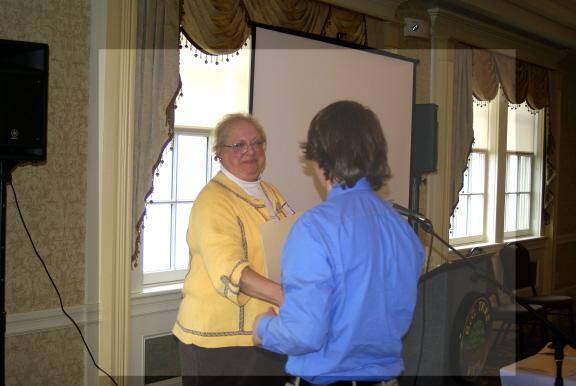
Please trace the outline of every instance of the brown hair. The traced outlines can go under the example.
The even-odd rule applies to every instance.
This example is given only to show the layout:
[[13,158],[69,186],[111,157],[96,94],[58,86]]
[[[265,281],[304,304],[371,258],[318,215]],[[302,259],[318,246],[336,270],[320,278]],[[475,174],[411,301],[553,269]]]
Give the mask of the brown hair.
[[387,144],[379,120],[373,111],[354,101],[339,101],[329,105],[316,114],[310,124],[307,137],[307,142],[300,144],[306,159],[317,162],[327,180],[344,185],[344,187],[353,187],[360,178],[367,177],[372,189],[377,190],[384,185],[391,176],[390,169],[387,158]]

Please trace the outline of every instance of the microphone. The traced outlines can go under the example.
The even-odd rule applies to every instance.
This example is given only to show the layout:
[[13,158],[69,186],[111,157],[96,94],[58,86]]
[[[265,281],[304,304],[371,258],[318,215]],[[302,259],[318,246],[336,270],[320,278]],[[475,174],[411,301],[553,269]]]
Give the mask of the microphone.
[[392,207],[400,214],[408,218],[411,218],[416,220],[421,223],[428,225],[431,225],[431,221],[429,219],[422,215],[416,212],[410,210],[394,202],[391,202]]

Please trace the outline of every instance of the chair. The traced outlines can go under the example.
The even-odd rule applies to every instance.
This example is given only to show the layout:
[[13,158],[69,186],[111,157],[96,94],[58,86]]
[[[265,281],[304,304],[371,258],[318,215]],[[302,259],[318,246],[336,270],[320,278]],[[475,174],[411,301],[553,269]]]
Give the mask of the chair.
[[574,301],[571,296],[559,295],[538,295],[536,288],[536,264],[531,261],[528,249],[518,242],[512,242],[503,246],[499,254],[502,269],[504,286],[513,291],[527,288],[531,289],[532,295],[518,297],[523,302],[542,306],[546,315],[560,315],[569,319],[570,329],[571,334],[574,334],[575,329],[573,305]]
[[[503,342],[511,327],[516,325],[516,331],[518,335],[518,352],[521,358],[525,356],[525,341],[524,326],[532,326],[532,329],[537,326],[541,327],[543,345],[545,342],[544,337],[545,331],[537,316],[525,308],[515,302],[515,298],[505,297],[501,296],[502,290],[498,289],[494,289],[494,296],[491,297],[493,302],[492,311],[492,316],[494,321],[499,321],[500,324],[493,342],[492,349],[499,343]],[[501,266],[504,278],[502,282],[502,286],[513,293],[515,290],[514,286],[510,286],[506,276],[504,267]],[[527,303],[531,308],[542,316],[545,316],[545,311],[543,306],[531,303]],[[502,262],[501,251],[499,255],[500,264]],[[479,252],[472,250],[471,252]]]
[[[492,316],[494,321],[500,321],[501,323],[493,342],[493,347],[497,344],[503,342],[512,325],[516,325],[516,331],[518,335],[518,352],[523,359],[526,355],[525,345],[526,339],[524,331],[524,326],[532,326],[532,328],[539,325],[544,337],[544,329],[538,318],[532,313],[517,303],[500,303],[492,308]],[[529,304],[530,307],[545,317],[544,307],[534,304]],[[542,345],[546,344],[546,339],[542,336]]]

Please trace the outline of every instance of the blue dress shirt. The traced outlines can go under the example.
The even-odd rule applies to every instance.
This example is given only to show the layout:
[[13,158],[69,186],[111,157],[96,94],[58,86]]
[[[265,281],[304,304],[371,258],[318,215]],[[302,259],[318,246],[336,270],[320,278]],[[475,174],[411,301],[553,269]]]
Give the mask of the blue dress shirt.
[[257,325],[257,333],[266,349],[289,356],[286,368],[290,374],[301,376],[311,383],[326,384],[341,380],[385,380],[397,377],[403,370],[401,339],[410,326],[416,301],[417,285],[424,259],[421,243],[412,228],[383,200],[373,192],[367,180],[363,177],[351,189],[336,185],[329,191],[327,200],[303,214],[292,227],[283,251],[282,270],[282,282],[285,298],[277,316],[264,316]]

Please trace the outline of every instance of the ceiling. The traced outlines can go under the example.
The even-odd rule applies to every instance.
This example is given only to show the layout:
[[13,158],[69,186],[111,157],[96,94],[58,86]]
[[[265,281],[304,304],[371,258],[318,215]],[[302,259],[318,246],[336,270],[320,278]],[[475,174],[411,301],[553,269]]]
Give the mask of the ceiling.
[[[407,0],[413,2],[419,2],[430,8],[438,7],[457,12],[516,33],[520,33],[536,40],[544,42],[555,47],[576,50],[576,0]],[[350,9],[386,20],[393,20],[396,8],[406,0],[321,0],[327,3]]]

